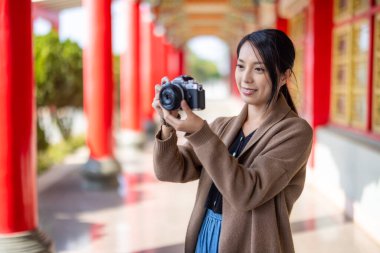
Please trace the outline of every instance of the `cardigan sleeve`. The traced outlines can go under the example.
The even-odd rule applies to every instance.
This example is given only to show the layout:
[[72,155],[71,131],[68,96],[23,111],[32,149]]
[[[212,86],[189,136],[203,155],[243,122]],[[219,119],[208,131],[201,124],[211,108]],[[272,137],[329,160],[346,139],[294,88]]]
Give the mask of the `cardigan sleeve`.
[[160,139],[161,133],[161,129],[156,135],[153,152],[153,159],[154,171],[156,176],[160,181],[177,182],[186,182],[198,179],[200,175],[200,163],[195,154],[191,146],[187,143],[181,146],[177,146],[177,136],[175,132],[172,132],[170,136],[167,139],[163,140]]
[[199,131],[187,137],[193,148],[195,153],[225,199],[234,207],[238,210],[245,211],[254,209],[275,196],[285,188],[293,177],[300,170],[305,167],[311,150],[312,140],[312,130],[306,121],[299,118],[286,119],[290,121],[277,128],[276,132],[259,155],[255,157],[252,164],[248,167],[244,167],[233,157],[229,153],[227,148],[217,136],[206,125]]
[[[155,139],[153,153],[153,162],[155,175],[160,181],[179,182],[183,183],[199,179],[202,167],[202,165],[189,142],[187,141],[182,145],[177,145],[177,136],[175,132],[172,132],[168,138],[164,140],[160,140],[161,130],[156,134]],[[211,123],[210,127],[215,130],[218,128],[219,121],[218,119]],[[207,124],[205,120],[205,125]]]

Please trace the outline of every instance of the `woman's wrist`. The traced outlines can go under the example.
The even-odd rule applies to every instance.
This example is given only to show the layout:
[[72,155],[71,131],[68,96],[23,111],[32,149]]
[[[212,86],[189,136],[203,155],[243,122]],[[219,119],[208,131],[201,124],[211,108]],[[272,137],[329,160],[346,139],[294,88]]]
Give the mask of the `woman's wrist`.
[[161,125],[167,127],[173,127],[171,125],[167,123],[165,119],[162,117],[161,116],[160,121]]
[[161,127],[161,138],[159,139],[164,140],[165,140],[169,138],[170,136],[174,131],[173,127],[169,126],[171,125],[166,125],[162,124]]
[[[168,123],[167,122],[164,118],[165,117],[160,117],[160,121],[161,125],[168,127],[172,127],[171,128],[173,127]],[[177,119],[181,119],[181,115],[178,113],[176,117]]]

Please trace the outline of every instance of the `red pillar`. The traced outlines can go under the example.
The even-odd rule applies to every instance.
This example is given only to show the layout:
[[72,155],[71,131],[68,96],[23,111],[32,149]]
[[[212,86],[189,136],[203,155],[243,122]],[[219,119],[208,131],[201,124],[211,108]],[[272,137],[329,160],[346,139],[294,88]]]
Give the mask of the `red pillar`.
[[312,0],[307,8],[307,30],[305,48],[306,60],[307,58],[305,69],[305,93],[306,99],[305,108],[306,116],[313,127],[316,127],[327,123],[329,118],[329,109],[331,78],[331,65],[332,57],[331,53],[332,43],[332,11],[333,5],[332,1],[322,1]]
[[[149,124],[153,122],[153,109],[151,105],[154,97],[154,87],[153,74],[154,68],[152,59],[153,49],[152,49],[154,40],[153,37],[153,20],[149,5],[143,4],[140,8],[141,13],[140,20],[140,39],[141,43],[140,52],[140,85],[141,88],[140,93],[141,97],[140,101],[142,108],[142,119],[145,130]],[[155,63],[157,63],[159,59],[155,59]]]
[[180,48],[178,53],[179,55],[178,54],[179,61],[178,72],[177,76],[182,75],[184,75],[186,73],[185,58],[184,49],[182,48]]
[[32,33],[31,0],[0,0],[0,117],[0,197],[1,201],[0,208],[0,252],[26,252],[27,247],[39,249],[43,252],[48,251],[52,244],[45,239],[41,239],[46,243],[45,247],[38,242],[41,238],[41,233],[37,231],[38,222],[37,215],[36,172],[36,121],[32,59]]
[[36,137],[35,126],[35,108],[32,64],[31,2],[27,0],[20,1],[0,0],[0,53],[1,57],[0,66],[0,139],[1,143],[0,148],[0,233],[8,233],[24,231],[35,229],[37,225],[36,206],[36,192],[35,177],[36,171],[35,162],[35,141]]
[[120,65],[121,78],[120,82],[121,114],[121,125],[122,129],[140,132],[142,129],[140,115],[140,103],[139,99],[140,81],[139,75],[140,71],[140,29],[139,25],[140,13],[140,1],[124,0],[123,3],[126,9],[125,13],[128,20],[127,27],[127,43],[126,51],[122,53]]
[[112,73],[112,57],[111,34],[111,0],[83,0],[83,4],[87,13],[87,29],[89,36],[84,46],[83,62],[84,72],[84,105],[88,123],[87,134],[87,142],[90,152],[90,159],[85,168],[85,175],[92,178],[113,176],[118,173],[120,168],[114,159],[113,150],[114,142],[112,132],[113,110],[113,95],[114,91]]
[[164,35],[158,35],[158,36],[154,34],[153,37],[152,51],[151,58],[152,67],[153,83],[156,84],[161,82],[162,77],[167,76],[168,74],[168,70],[167,66],[168,58],[167,51],[166,40]]
[[236,84],[235,75],[236,66],[237,62],[237,56],[235,52],[233,52],[231,56],[230,76],[231,88],[232,95],[239,96],[240,96],[240,94],[238,88]]
[[84,48],[84,92],[85,90],[84,100],[88,121],[88,135],[87,140],[91,157],[98,158],[113,156],[112,120],[113,110],[113,89],[112,66],[111,35],[111,11],[110,13],[111,0],[100,0],[96,1],[88,0],[82,1],[87,10],[88,20],[87,18],[89,36]]
[[279,0],[276,1],[276,7],[275,5],[276,11],[276,27],[277,29],[282,31],[287,34],[288,32],[288,20],[279,16],[279,3],[278,5]]
[[[312,0],[307,8],[307,22],[305,50],[305,57],[306,61],[305,66],[305,95],[304,106],[305,116],[314,129],[321,125],[328,123],[329,115],[329,110],[331,87],[331,72],[332,56],[331,52],[332,46],[332,31],[333,1],[324,1]],[[314,150],[312,150],[310,161],[311,168],[314,166]],[[316,143],[316,136],[314,136],[313,143]]]
[[277,16],[276,23],[276,28],[279,30],[284,31],[282,32],[287,33],[288,31],[288,23],[287,19],[282,18],[278,17]]
[[171,80],[177,76],[178,76],[180,64],[179,59],[180,61],[179,53],[178,49],[173,46],[174,45],[168,44],[167,45],[167,51],[168,59],[167,63],[168,75]]
[[163,59],[162,72],[162,76],[170,76],[169,69],[169,60],[170,48],[171,46],[167,40],[165,35],[164,35],[161,37],[162,41],[162,47]]
[[173,72],[173,68],[172,64],[174,64],[175,58],[174,60],[175,54],[175,49],[170,43],[166,43],[165,46],[166,47],[167,61],[166,66],[167,64],[167,75],[171,80],[174,77]]

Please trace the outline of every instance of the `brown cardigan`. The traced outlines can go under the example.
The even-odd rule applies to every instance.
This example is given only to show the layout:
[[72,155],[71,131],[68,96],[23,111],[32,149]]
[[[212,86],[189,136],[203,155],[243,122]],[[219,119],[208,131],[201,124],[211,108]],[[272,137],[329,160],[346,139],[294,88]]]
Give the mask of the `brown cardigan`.
[[234,158],[228,153],[228,148],[240,130],[247,116],[248,108],[246,104],[238,116],[218,118],[210,126],[206,123],[198,132],[186,136],[187,142],[182,146],[177,146],[177,137],[175,133],[165,140],[160,140],[161,133],[157,133],[154,150],[154,168],[157,178],[162,181],[179,182],[186,182],[199,179],[195,205],[189,223],[185,243],[185,253],[194,252],[198,235],[203,219],[205,211],[205,204],[210,187],[213,181],[223,196],[223,215],[222,226],[219,244],[219,253],[287,253],[294,252],[289,216],[293,205],[302,192],[305,180],[307,160],[311,151],[312,141],[312,129],[306,121],[300,118],[291,110],[282,94],[276,103],[275,108],[262,125],[257,130],[238,158]]

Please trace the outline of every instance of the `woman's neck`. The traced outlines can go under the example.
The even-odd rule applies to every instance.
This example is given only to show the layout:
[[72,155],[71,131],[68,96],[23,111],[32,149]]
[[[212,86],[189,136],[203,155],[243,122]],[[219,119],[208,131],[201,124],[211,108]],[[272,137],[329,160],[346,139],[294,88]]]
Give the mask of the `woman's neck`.
[[266,110],[270,108],[263,107],[257,108],[258,107],[252,105],[248,105],[248,113],[247,118],[244,124],[243,125],[243,131],[244,135],[246,135],[252,132],[261,126],[268,114],[268,110]]

